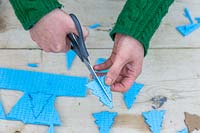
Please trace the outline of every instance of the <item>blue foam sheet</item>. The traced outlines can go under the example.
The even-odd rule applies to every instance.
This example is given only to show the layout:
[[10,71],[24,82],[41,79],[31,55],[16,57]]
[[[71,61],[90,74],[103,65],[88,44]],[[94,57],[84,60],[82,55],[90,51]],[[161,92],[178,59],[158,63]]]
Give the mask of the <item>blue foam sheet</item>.
[[165,112],[167,111],[163,110],[159,110],[161,111],[157,110],[150,110],[152,111],[144,112],[142,114],[143,118],[144,116],[145,121],[149,126],[151,131],[153,132],[151,133],[161,133],[162,125],[163,120]]
[[190,14],[190,12],[188,8],[185,8],[184,10],[184,14],[183,15],[189,20],[190,24],[193,24],[194,23],[192,18]]
[[[26,124],[33,124],[50,125],[60,125],[60,120],[57,112],[54,106],[55,99],[55,95],[50,98],[47,103],[46,102],[43,108],[37,117],[35,117],[32,107],[33,107],[30,96],[32,94],[26,93],[23,96],[17,103],[8,114],[7,117],[8,120],[16,120],[21,121]],[[38,105],[40,102],[39,100],[39,102]]]
[[5,114],[4,109],[1,102],[0,103],[0,119],[5,119],[6,118]]
[[110,130],[114,122],[114,120],[117,115],[117,113],[115,112],[101,111],[103,112],[95,113],[92,114],[95,119],[96,119],[95,122],[99,129],[99,132],[102,133],[110,133]]
[[134,83],[130,89],[126,92],[123,94],[124,101],[128,109],[130,109],[134,103],[137,95],[138,95],[139,91],[143,88],[144,85],[142,84]]
[[[96,81],[97,80],[93,80],[87,84],[87,87],[91,89],[92,93],[93,94],[97,96],[102,103],[110,108],[114,107],[113,106],[112,103],[113,102],[109,100],[106,95],[103,91],[101,87]],[[108,94],[111,98],[112,100],[112,94],[110,88],[110,86],[106,85],[105,82],[105,76],[99,76],[99,78],[104,87]]]
[[39,92],[48,94],[52,94],[58,96],[64,96],[81,97],[85,97],[87,89],[86,90],[85,84],[87,84],[88,80],[87,78],[83,77],[77,77],[62,75],[46,73],[41,72],[37,72],[21,70],[5,68],[0,68],[0,88],[8,89],[12,90],[16,90],[33,93]]
[[177,132],[178,133],[188,133],[188,129],[186,128],[182,130]]
[[190,24],[181,26],[177,26],[176,28],[183,36],[187,36],[188,35],[192,32],[199,28],[200,27],[200,23],[196,23],[198,24]]
[[76,56],[76,54],[73,50],[69,50],[66,54],[66,65],[68,70],[70,70],[71,67]]
[[[95,64],[98,65],[103,63],[108,59],[103,58],[99,58],[97,59]],[[108,72],[108,68],[107,70],[95,71],[98,72],[103,73],[107,73]]]
[[93,24],[88,27],[91,29],[95,29],[101,26],[101,24],[97,23]]

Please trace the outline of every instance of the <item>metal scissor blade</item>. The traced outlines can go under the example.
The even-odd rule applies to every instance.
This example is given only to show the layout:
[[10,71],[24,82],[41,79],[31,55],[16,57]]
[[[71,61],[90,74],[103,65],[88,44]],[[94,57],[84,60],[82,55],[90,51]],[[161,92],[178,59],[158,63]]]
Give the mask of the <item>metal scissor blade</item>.
[[99,84],[103,90],[103,91],[106,95],[111,103],[112,101],[112,100],[109,96],[107,92],[99,79],[96,74],[93,68],[90,64],[85,58],[84,61],[84,62],[91,74],[92,74],[93,78],[97,79],[96,80]]

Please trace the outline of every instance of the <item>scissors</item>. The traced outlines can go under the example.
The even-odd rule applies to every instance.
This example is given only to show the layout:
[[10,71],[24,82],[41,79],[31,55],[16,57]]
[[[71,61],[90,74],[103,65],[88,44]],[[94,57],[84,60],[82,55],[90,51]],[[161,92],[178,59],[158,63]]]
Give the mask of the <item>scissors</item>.
[[110,97],[104,87],[99,79],[96,74],[93,68],[90,63],[89,56],[89,54],[86,47],[83,34],[81,26],[79,21],[77,17],[73,14],[69,14],[72,19],[73,20],[78,33],[78,35],[77,35],[73,33],[71,33],[67,34],[67,36],[71,42],[70,45],[71,45],[71,49],[78,55],[80,59],[86,66],[90,72],[93,77],[97,82],[100,86],[103,91],[106,95],[110,102],[111,101],[112,101]]

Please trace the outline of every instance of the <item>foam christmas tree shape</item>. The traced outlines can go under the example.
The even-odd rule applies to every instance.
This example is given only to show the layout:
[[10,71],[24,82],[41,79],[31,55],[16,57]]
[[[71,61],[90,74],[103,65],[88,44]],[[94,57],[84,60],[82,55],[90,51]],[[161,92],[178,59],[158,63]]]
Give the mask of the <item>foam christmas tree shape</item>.
[[196,24],[190,24],[181,26],[177,26],[176,28],[183,36],[187,36],[188,35],[192,32],[199,28],[200,26],[200,24],[198,23]]
[[[60,125],[60,120],[57,112],[54,106],[55,96],[51,96],[51,98],[49,98],[48,102],[46,102],[43,108],[37,117],[35,117],[33,110],[33,105],[31,102],[30,95],[32,94],[25,93],[23,96],[12,109],[7,116],[7,119],[12,120],[19,120],[26,124],[33,124],[50,125]],[[42,96],[41,99],[43,98]]]
[[69,50],[66,54],[66,65],[68,70],[70,70],[71,67],[76,56],[76,54],[73,50]]
[[143,84],[139,84],[135,82],[129,90],[123,94],[124,101],[128,109],[130,109],[133,105],[135,101],[136,97],[140,91],[143,87],[144,85]]
[[[102,103],[110,108],[114,107],[113,106],[112,101],[110,101],[99,84],[95,79],[93,80],[86,85],[92,92],[92,94],[98,97],[99,97],[99,99]],[[99,79],[104,87],[106,91],[112,100],[112,94],[110,88],[110,86],[106,85],[105,82],[105,76],[99,76]]]
[[117,113],[115,112],[101,111],[103,112],[95,113],[92,114],[95,119],[95,122],[99,129],[99,132],[102,133],[110,133],[110,130],[114,122],[114,120],[117,115]]
[[163,120],[165,112],[167,111],[163,110],[159,110],[161,111],[155,110],[150,110],[152,111],[144,112],[142,114],[143,118],[144,116],[145,121],[149,126],[149,127],[152,132],[153,133],[161,133],[162,125]]
[[[103,63],[108,59],[103,58],[99,58],[97,59],[95,64],[98,65]],[[98,71],[97,72],[103,73],[107,73],[108,71],[108,69],[104,70]]]
[[0,119],[5,119],[6,118],[4,110],[1,102],[0,103]]
[[186,128],[182,130],[177,132],[178,133],[188,133],[188,129]]

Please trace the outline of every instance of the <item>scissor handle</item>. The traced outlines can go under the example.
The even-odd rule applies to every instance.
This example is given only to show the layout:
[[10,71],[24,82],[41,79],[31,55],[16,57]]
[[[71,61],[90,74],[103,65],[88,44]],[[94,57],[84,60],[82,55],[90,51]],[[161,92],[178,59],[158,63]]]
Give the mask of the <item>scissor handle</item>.
[[89,54],[88,53],[85,43],[83,34],[81,26],[79,21],[77,17],[73,14],[69,14],[74,22],[76,29],[78,33],[78,37],[76,34],[72,33],[67,34],[67,36],[71,42],[72,44],[71,43],[72,50],[74,50],[79,57],[80,57],[80,58],[82,62],[84,58],[87,59],[88,59]]

